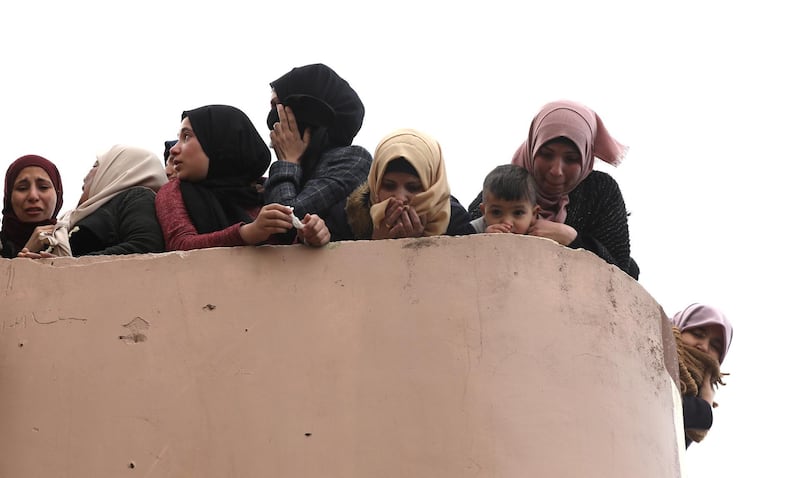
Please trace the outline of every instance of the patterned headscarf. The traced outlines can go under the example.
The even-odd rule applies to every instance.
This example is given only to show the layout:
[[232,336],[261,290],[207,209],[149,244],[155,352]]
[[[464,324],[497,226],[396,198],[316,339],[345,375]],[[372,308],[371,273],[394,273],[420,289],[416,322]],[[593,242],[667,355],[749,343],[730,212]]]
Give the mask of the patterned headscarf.
[[410,204],[421,218],[425,218],[426,222],[424,236],[442,235],[448,228],[450,217],[450,192],[440,145],[437,141],[426,134],[412,129],[400,129],[384,137],[377,146],[368,176],[371,206],[370,212],[374,225],[383,221],[388,200],[379,202],[378,192],[387,168],[393,160],[403,158],[414,167],[421,182],[423,191],[415,195]]
[[[561,137],[569,139],[576,145],[582,156],[582,168],[577,186],[592,172],[595,157],[615,166],[619,165],[624,157],[628,148],[615,140],[607,131],[602,121],[594,111],[583,105],[570,101],[557,101],[545,105],[533,119],[527,140],[520,146],[513,156],[512,163],[523,167],[532,173],[535,156],[540,147],[550,141]],[[541,217],[552,221],[563,223],[566,218],[566,207],[569,202],[568,193],[558,196],[546,196],[537,188],[538,203],[542,208]]]

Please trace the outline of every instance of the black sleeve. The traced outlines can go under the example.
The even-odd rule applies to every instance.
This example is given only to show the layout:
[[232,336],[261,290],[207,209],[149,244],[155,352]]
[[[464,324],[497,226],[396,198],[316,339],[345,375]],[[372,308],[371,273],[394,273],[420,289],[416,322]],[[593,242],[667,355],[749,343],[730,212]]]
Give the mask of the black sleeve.
[[347,218],[346,209],[347,198],[345,198],[331,208],[325,222],[331,235],[331,242],[350,240],[354,240],[354,235],[351,229]]
[[630,259],[630,243],[626,207],[619,186],[611,176],[602,172],[594,171],[569,195],[570,201],[567,207],[567,218],[565,222],[576,230],[578,236],[568,247],[589,250],[609,263],[615,265],[638,280],[638,265]]
[[[155,213],[155,194],[152,190],[142,187],[135,187],[121,193],[110,202],[106,204],[86,219],[85,227],[104,244],[104,248],[86,251],[84,255],[117,255],[159,252],[164,252],[164,242],[161,228]],[[98,221],[89,220],[97,214],[105,215],[105,222],[110,225],[103,231]],[[97,219],[103,219],[102,215]]]
[[682,400],[683,404],[684,429],[694,429],[707,430],[711,428],[713,421],[713,414],[711,405],[706,401],[701,398],[694,396],[685,395]]
[[9,259],[16,258],[19,251],[15,244],[8,240],[1,237],[0,235],[0,256]]
[[456,198],[451,196],[450,200],[451,210],[449,224],[445,234],[449,236],[455,236],[475,234],[475,230],[470,223],[471,220],[469,215],[462,205]]

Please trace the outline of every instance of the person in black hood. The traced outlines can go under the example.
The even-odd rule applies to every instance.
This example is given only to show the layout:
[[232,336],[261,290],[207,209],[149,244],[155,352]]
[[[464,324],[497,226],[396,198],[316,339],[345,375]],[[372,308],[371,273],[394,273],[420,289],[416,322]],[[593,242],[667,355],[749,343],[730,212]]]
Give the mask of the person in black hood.
[[345,199],[355,188],[366,181],[372,160],[370,153],[365,148],[351,144],[362,126],[365,111],[362,101],[350,85],[333,70],[324,64],[312,64],[295,68],[269,84],[272,89],[271,109],[267,117],[272,147],[279,159],[270,166],[264,189],[265,204],[274,202],[291,206],[300,218],[307,213],[316,213],[325,220],[334,205]]

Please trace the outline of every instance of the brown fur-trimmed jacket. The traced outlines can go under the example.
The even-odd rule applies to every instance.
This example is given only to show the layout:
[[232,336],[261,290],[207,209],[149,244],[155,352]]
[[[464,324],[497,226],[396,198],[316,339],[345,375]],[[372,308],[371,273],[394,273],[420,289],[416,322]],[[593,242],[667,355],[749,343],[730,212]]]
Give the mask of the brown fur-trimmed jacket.
[[[370,240],[372,236],[373,225],[370,213],[370,191],[367,183],[363,183],[350,194],[346,199],[335,206],[325,220],[331,235],[331,241],[356,240]],[[475,230],[470,224],[469,215],[457,199],[451,196],[450,200],[451,208],[450,222],[445,234],[450,236],[474,234]]]

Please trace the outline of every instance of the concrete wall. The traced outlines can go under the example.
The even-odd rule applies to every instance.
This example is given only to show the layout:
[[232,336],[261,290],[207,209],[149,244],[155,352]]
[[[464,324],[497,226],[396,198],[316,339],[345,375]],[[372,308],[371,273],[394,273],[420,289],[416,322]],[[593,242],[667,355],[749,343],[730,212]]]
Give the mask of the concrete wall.
[[679,400],[668,370],[674,366],[674,352],[665,359],[662,335],[674,347],[660,307],[638,283],[588,252],[570,250],[543,239],[510,235],[339,243],[319,250],[298,246],[220,249],[143,256],[0,261],[0,477],[473,477],[680,477],[683,432],[676,429]]

